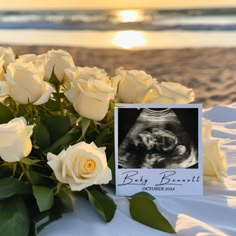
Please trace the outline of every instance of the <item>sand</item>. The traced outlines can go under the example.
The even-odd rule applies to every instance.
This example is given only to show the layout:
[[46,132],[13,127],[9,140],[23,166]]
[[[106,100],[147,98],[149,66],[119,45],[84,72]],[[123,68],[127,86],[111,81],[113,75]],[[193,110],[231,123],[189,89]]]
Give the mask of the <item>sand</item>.
[[218,105],[227,105],[236,102],[236,48],[212,48],[190,49],[150,50],[134,51],[114,49],[94,49],[70,47],[40,46],[11,46],[18,55],[29,53],[34,53],[38,54],[43,53],[53,48],[55,49],[60,48],[68,51],[72,55],[77,66],[95,66],[106,69],[109,74],[113,75],[116,68],[121,66],[127,69],[133,69],[144,70],[160,81],[178,82],[186,86],[194,89],[196,98],[194,102],[203,103],[204,108],[212,107]]

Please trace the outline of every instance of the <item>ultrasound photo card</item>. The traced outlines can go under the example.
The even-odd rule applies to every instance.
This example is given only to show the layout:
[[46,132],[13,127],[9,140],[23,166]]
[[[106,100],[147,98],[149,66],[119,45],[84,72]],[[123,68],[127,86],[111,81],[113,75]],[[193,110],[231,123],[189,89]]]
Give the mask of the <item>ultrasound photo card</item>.
[[116,194],[128,196],[144,190],[155,196],[166,195],[203,195],[203,190],[202,150],[202,127],[201,123],[202,119],[202,108],[200,104],[186,104],[182,105],[170,104],[166,105],[136,104],[116,104],[115,111],[115,150],[116,172]]

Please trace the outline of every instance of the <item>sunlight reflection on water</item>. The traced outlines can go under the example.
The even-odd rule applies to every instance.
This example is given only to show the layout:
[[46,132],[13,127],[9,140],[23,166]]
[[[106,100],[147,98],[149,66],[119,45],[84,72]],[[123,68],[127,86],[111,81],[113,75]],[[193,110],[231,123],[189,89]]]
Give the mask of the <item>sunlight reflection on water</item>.
[[126,31],[120,31],[115,34],[113,39],[112,40],[112,44],[121,48],[128,49],[130,49],[138,47],[143,47],[145,46],[147,42],[145,36],[145,34],[141,32],[130,30]]

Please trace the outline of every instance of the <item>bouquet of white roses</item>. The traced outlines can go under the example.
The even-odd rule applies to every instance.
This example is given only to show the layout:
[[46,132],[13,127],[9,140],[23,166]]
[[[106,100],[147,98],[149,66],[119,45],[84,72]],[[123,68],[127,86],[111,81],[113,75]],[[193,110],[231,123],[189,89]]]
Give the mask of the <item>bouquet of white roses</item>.
[[[112,221],[116,210],[116,204],[108,194],[102,185],[114,186],[114,107],[116,100],[120,103],[147,103],[151,104],[184,103],[192,102],[194,98],[193,91],[179,84],[168,82],[159,83],[143,71],[117,69],[115,77],[110,78],[102,68],[76,67],[70,54],[61,50],[53,50],[41,55],[28,54],[16,57],[11,48],[0,48],[0,190],[0,229],[1,235],[14,235],[17,231],[20,236],[35,235],[49,223],[61,217],[64,212],[73,211],[73,197],[75,193],[87,198],[106,222]],[[174,233],[173,229],[166,219],[161,215],[153,201],[153,197],[145,193],[140,193],[129,197],[131,216],[137,221],[166,232]],[[221,176],[225,174],[225,165],[218,168],[212,167],[211,160],[207,160],[209,176]],[[226,157],[220,152],[218,143],[208,142],[206,150],[214,148],[216,154],[224,161]],[[209,123],[206,127],[206,139],[210,140]],[[147,204],[142,207],[143,203]]]

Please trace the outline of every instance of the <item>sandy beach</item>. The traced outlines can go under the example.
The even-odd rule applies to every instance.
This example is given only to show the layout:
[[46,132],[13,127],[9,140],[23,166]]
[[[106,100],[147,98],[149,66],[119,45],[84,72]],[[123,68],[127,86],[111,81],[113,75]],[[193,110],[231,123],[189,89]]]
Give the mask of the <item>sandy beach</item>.
[[194,89],[196,98],[195,102],[203,103],[204,108],[206,108],[218,105],[226,105],[236,101],[236,48],[215,48],[181,49],[143,50],[138,51],[114,49],[94,49],[74,47],[42,46],[12,46],[11,46],[17,55],[32,53],[38,54],[43,53],[53,48],[56,49],[60,48],[66,50],[72,55],[77,66],[95,66],[106,69],[109,74],[113,75],[116,68],[121,66],[127,69],[133,69],[144,70],[160,81],[178,82],[189,87]]

